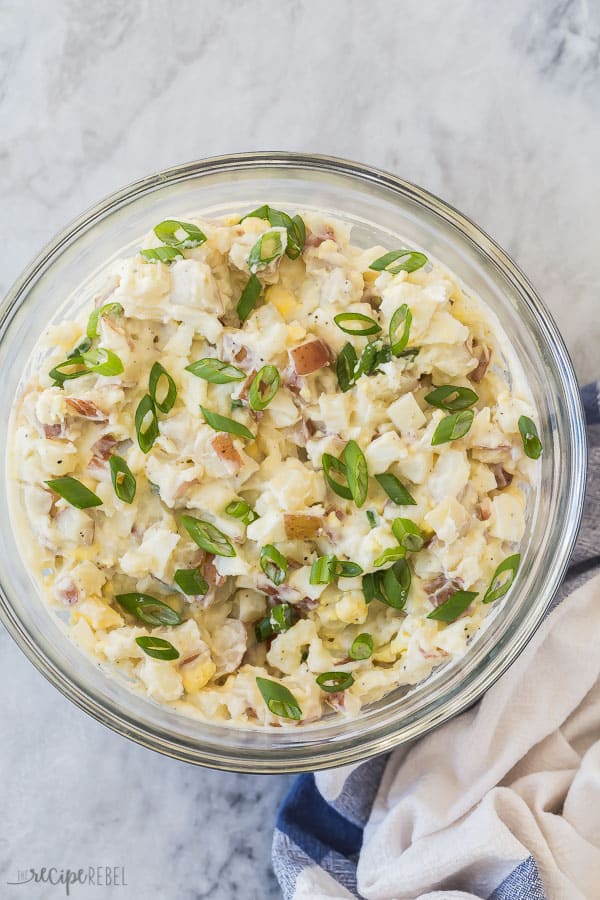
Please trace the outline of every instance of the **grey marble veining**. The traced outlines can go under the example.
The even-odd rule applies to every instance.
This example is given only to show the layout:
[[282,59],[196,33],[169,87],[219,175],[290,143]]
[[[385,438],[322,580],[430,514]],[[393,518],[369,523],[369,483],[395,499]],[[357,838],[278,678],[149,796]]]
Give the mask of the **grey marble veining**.
[[[99,4],[70,0],[4,0],[0,5],[0,291],[4,291],[34,253],[59,227],[101,196],[153,170],[202,156],[251,149],[296,149],[349,157],[386,168],[437,193],[475,219],[511,253],[533,281],[558,320],[582,381],[598,375],[600,258],[597,219],[600,202],[600,6],[592,0],[511,0],[501,5],[470,0],[416,4],[383,0],[314,0],[280,5],[264,0],[183,0],[170,4],[154,0],[104,0]],[[2,632],[0,639],[1,772],[0,897],[54,900],[61,890],[5,886],[18,869],[33,866],[125,865],[128,888],[75,890],[74,896],[132,900],[267,900],[278,895],[268,864],[274,810],[291,779],[231,775],[197,769],[156,756],[104,730],[48,687]]]

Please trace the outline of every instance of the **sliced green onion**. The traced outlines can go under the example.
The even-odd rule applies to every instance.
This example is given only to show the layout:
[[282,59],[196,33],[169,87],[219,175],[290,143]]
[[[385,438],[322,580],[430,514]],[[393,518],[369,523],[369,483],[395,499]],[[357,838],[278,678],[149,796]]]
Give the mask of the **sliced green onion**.
[[125,460],[121,457],[117,455],[112,455],[109,459],[109,464],[113,486],[116,496],[125,503],[131,504],[135,498],[136,492],[136,480]]
[[[153,400],[155,405],[162,413],[166,413],[170,412],[174,405],[177,395],[177,388],[173,378],[159,362],[155,362],[151,369],[149,379],[149,393]],[[167,379],[167,389],[163,399],[159,400],[157,396],[161,379]]]
[[205,419],[208,425],[217,431],[229,433],[241,437],[251,440],[254,440],[255,435],[245,426],[239,422],[211,411],[201,405],[200,408]]
[[[396,357],[400,355],[405,349],[409,339],[412,320],[412,314],[409,308],[406,304],[402,304],[394,313],[391,319],[389,329],[389,334],[392,354]],[[397,337],[397,332],[402,327],[402,333]]]
[[366,603],[368,604],[379,595],[378,592],[378,580],[379,572],[372,572],[364,575],[362,579],[362,588]]
[[330,554],[319,558],[313,562],[309,578],[309,582],[314,585],[331,583],[336,577],[341,577],[350,578],[362,575],[363,571],[362,567],[353,561],[338,560],[335,555]]
[[335,567],[335,575],[340,578],[351,578],[359,576],[363,574],[363,570],[361,566],[353,561],[337,560]]
[[[350,335],[363,336],[367,336],[377,334],[381,332],[381,326],[372,318],[366,315],[356,312],[348,312],[339,314],[334,316],[334,322],[343,332]],[[364,323],[363,327],[351,328],[344,326],[346,322]]]
[[55,384],[62,387],[65,381],[69,380],[76,379],[89,373],[89,369],[85,362],[82,355],[70,356],[49,371],[49,377],[53,379]]
[[[395,609],[404,609],[411,583],[411,573],[406,559],[402,556],[389,568],[370,573],[364,576],[362,582],[362,587],[366,603],[370,603],[375,598]],[[397,548],[390,548],[390,553],[394,552]],[[397,549],[405,553],[404,548]]]
[[401,483],[396,476],[391,473],[375,474],[375,478],[386,493],[395,504],[400,506],[409,505],[418,505],[406,488]]
[[316,677],[316,682],[323,691],[330,693],[334,693],[348,689],[354,684],[354,680],[353,675],[349,672],[336,671],[323,673]]
[[340,460],[328,453],[322,454],[322,463],[324,476],[330,488],[339,496],[348,500],[352,500],[352,494],[350,488],[336,480],[331,473],[334,472],[341,475],[347,480],[347,472],[345,464]]
[[358,362],[356,352],[352,344],[348,342],[344,346],[338,355],[336,362],[336,373],[340,390],[345,393],[355,384],[357,376],[357,370]]
[[269,679],[258,677],[256,679],[257,686],[267,706],[271,713],[280,717],[296,720],[300,720],[302,715],[301,709],[294,695],[283,685]]
[[135,425],[138,442],[140,449],[145,453],[149,452],[159,435],[159,430],[158,419],[154,402],[149,394],[146,394],[139,403],[135,413]]
[[111,302],[96,308],[91,314],[89,318],[86,331],[88,338],[92,341],[98,337],[99,331],[98,331],[100,319],[105,316],[113,318],[123,315],[124,309],[121,303],[117,302]]
[[121,374],[124,370],[123,364],[118,356],[111,351],[103,348],[97,348],[81,352],[79,356],[71,356],[49,371],[49,375],[61,387],[65,381],[75,379],[87,374],[96,374],[110,376]]
[[371,528],[375,528],[377,525],[377,521],[376,514],[374,510],[367,510],[366,513],[367,519]]
[[71,360],[75,358],[80,358],[82,354],[88,351],[92,346],[92,339],[86,336],[67,354],[67,360]]
[[482,602],[486,604],[494,602],[506,594],[510,588],[517,573],[520,563],[520,554],[515,554],[506,558],[503,562],[499,564],[495,571]]
[[280,376],[276,367],[272,365],[268,365],[261,368],[253,380],[249,388],[248,397],[250,405],[253,410],[258,411],[265,409],[275,396],[280,386]]
[[467,409],[477,402],[479,398],[475,391],[465,387],[460,387],[452,385],[442,385],[437,388],[425,396],[424,400],[432,406],[451,412]]
[[304,248],[306,231],[304,222],[300,216],[296,215],[292,218],[287,214],[279,210],[274,209],[266,205],[264,205],[242,217],[241,222],[246,218],[253,217],[268,220],[273,227],[284,227],[287,231],[287,242],[286,255],[291,259],[296,259],[300,254]]
[[402,609],[405,605],[411,583],[411,573],[406,559],[401,559],[393,564],[391,568],[385,570],[382,582],[384,601],[390,606],[397,609]]
[[181,624],[182,620],[179,614],[173,609],[162,601],[150,595],[144,593],[132,592],[134,593],[116,594],[115,599],[124,610],[151,626],[173,626]]
[[[165,244],[175,248],[193,248],[199,246],[207,240],[206,236],[196,225],[176,220],[167,219],[158,224],[154,229],[155,236]],[[183,238],[177,237],[178,232],[183,231],[185,235]]]
[[45,482],[53,491],[64,499],[71,505],[79,509],[85,509],[102,505],[102,501],[97,495],[78,480],[70,476],[62,476]]
[[251,274],[246,285],[243,290],[236,308],[239,317],[242,323],[246,320],[255,307],[260,295],[262,288],[261,282],[255,274]]
[[406,555],[406,549],[402,546],[398,546],[385,549],[374,561],[373,564],[376,567],[384,567],[389,563],[394,562],[405,557]]
[[413,552],[417,552],[423,548],[424,540],[421,532],[417,525],[411,520],[406,518],[396,518],[392,525],[392,531],[401,546],[407,550]]
[[210,383],[218,384],[222,384],[240,381],[246,378],[246,373],[234,366],[215,358],[205,358],[196,361],[185,367],[185,370],[200,378]]
[[120,374],[125,370],[121,360],[113,351],[100,347],[84,352],[81,356],[88,368],[88,372],[108,376],[112,376]]
[[273,545],[270,544],[263,547],[260,552],[259,560],[261,568],[265,575],[277,586],[281,584],[285,579],[288,567],[287,560]]
[[239,500],[241,501],[233,501],[229,503],[225,510],[226,513],[231,516],[239,519],[247,526],[259,518],[258,514],[254,511],[246,501]]
[[363,374],[368,376],[379,373],[379,366],[390,361],[392,355],[390,346],[384,343],[377,339],[367,344],[358,363],[356,377],[355,381]]
[[309,583],[313,585],[324,584],[330,583],[334,577],[336,558],[334,554],[330,554],[325,556],[320,557],[312,563],[309,579]]
[[198,596],[205,595],[209,589],[208,583],[198,568],[192,568],[188,569],[179,569],[174,572],[174,582],[182,591],[185,595]]
[[156,659],[167,661],[178,659],[180,655],[176,648],[168,641],[161,638],[150,636],[142,636],[135,639],[137,645],[149,656]]
[[468,409],[450,415],[441,420],[436,428],[431,441],[431,446],[436,446],[448,442],[460,439],[467,434],[470,429],[474,419],[474,410]]
[[527,457],[534,459],[539,459],[543,449],[535,423],[528,416],[521,416],[518,421],[518,425],[522,440],[525,453]]
[[181,250],[177,248],[168,246],[159,246],[159,247],[140,250],[140,253],[146,260],[152,263],[161,262],[167,264],[167,265],[173,262],[174,260],[183,258]]
[[421,348],[419,347],[413,347],[406,349],[396,355],[399,358],[407,358],[412,362],[416,357],[419,353]]
[[292,606],[287,603],[282,603],[274,606],[267,616],[255,624],[255,634],[258,642],[262,642],[286,631],[294,624],[295,616],[295,612]]
[[430,613],[428,614],[427,618],[448,623],[452,623],[464,613],[478,595],[478,592],[459,590],[454,593]]
[[349,656],[354,660],[362,660],[370,658],[372,656],[373,648],[373,637],[368,633],[361,633],[354,639],[349,652]]
[[257,218],[265,220],[269,220],[270,208],[267,204],[263,204],[263,205],[250,212],[245,214],[240,220],[240,223],[248,218]]
[[366,459],[358,444],[353,439],[347,443],[342,455],[346,470],[346,475],[349,488],[356,506],[360,508],[364,503],[366,499],[368,490],[368,471]]
[[236,553],[229,539],[217,528],[212,523],[187,515],[181,515],[181,522],[184,527],[194,542],[203,549],[212,554],[227,557],[234,557]]
[[265,268],[271,263],[282,256],[285,250],[282,244],[281,233],[278,231],[271,230],[264,233],[256,242],[251,249],[248,260],[248,265],[251,273],[255,274],[256,272]]
[[[370,264],[369,269],[376,271],[387,271],[393,274],[397,274],[401,271],[412,272],[424,266],[427,262],[427,257],[423,254],[419,252],[406,249],[401,249],[396,251],[391,251],[380,257]],[[391,266],[399,259],[404,260],[397,266]]]
[[296,259],[304,249],[306,237],[306,230],[304,220],[297,213],[292,219],[292,229],[288,229],[288,245],[286,251],[287,256],[291,259]]

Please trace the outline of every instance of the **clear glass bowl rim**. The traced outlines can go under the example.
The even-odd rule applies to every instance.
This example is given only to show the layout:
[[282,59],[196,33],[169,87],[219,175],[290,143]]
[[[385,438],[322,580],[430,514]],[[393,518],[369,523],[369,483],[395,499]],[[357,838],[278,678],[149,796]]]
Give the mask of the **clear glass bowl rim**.
[[527,300],[562,376],[562,388],[569,404],[571,469],[572,474],[561,543],[543,597],[521,630],[514,631],[494,659],[470,672],[459,690],[449,690],[449,696],[428,705],[432,708],[415,724],[403,729],[394,723],[339,753],[339,748],[325,744],[319,752],[290,747],[290,754],[238,750],[226,757],[205,750],[200,741],[172,740],[118,709],[89,695],[46,655],[23,625],[8,600],[4,587],[0,584],[0,619],[13,639],[42,675],[72,702],[101,723],[145,747],[193,764],[234,771],[265,773],[308,771],[358,762],[391,749],[398,744],[423,735],[473,704],[506,670],[523,650],[540,624],[562,581],[577,537],[583,509],[587,464],[587,447],[585,421],[577,381],[567,349],[554,320],[525,275],[506,252],[469,218],[427,190],[389,173],[364,164],[330,156],[279,151],[263,151],[218,156],[182,164],[145,177],[104,198],[77,217],[40,251],[10,289],[0,307],[0,341],[13,310],[25,300],[29,286],[59,258],[61,251],[75,236],[123,205],[163,186],[198,176],[263,169],[295,169],[346,176],[372,183],[413,201],[439,216],[473,242]]

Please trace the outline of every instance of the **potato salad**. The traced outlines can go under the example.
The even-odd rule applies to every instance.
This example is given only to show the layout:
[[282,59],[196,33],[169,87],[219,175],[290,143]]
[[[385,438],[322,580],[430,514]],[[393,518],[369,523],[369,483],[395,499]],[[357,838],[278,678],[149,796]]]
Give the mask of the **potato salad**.
[[297,727],[331,714],[352,716],[393,689],[416,685],[442,663],[461,658],[491,610],[518,577],[519,547],[537,484],[536,462],[542,451],[529,392],[511,373],[511,354],[495,316],[444,267],[415,247],[354,246],[348,225],[324,214],[284,212],[266,205],[244,215],[211,221],[191,216],[159,222],[136,253],[107,267],[91,307],[78,317],[48,328],[36,356],[36,367],[15,403],[11,440],[15,519],[23,553],[49,603],[66,620],[69,633],[85,652],[153,700],[208,721],[243,727]]

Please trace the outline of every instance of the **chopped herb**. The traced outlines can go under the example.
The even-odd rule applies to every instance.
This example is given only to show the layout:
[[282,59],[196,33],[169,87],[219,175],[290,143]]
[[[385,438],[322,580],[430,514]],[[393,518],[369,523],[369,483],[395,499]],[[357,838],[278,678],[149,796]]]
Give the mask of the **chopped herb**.
[[280,717],[296,720],[300,720],[302,716],[302,711],[295,697],[284,685],[266,678],[257,677],[256,682],[260,692],[267,706],[271,713]]
[[260,552],[259,562],[262,570],[272,583],[278,586],[285,580],[288,565],[286,558],[272,545],[270,544],[263,547]]
[[181,250],[174,247],[166,246],[159,246],[159,247],[140,250],[140,254],[149,262],[154,263],[161,262],[168,265],[177,259],[182,259],[183,257]]
[[[406,304],[402,304],[394,313],[390,322],[389,333],[392,356],[398,357],[405,349],[409,339],[412,320],[412,313]],[[401,334],[397,337],[397,331],[402,328]]]
[[264,410],[274,398],[280,386],[280,376],[276,367],[272,365],[268,365],[261,368],[253,380],[249,388],[248,397],[251,408],[256,411]]
[[386,493],[395,504],[400,506],[409,505],[418,505],[407,489],[401,483],[396,476],[391,473],[375,474],[375,478]]
[[520,554],[515,554],[506,558],[503,562],[499,564],[495,571],[482,602],[486,604],[494,602],[506,594],[512,585],[520,564]]
[[146,394],[139,403],[135,413],[135,425],[138,442],[140,448],[144,453],[148,453],[159,435],[159,430],[158,419],[154,402],[149,394]]
[[226,557],[234,557],[236,554],[234,549],[228,538],[217,528],[212,523],[187,515],[182,515],[181,522],[190,536],[198,546],[210,553]]
[[270,611],[269,614],[258,622],[255,626],[255,634],[258,642],[262,642],[288,630],[294,623],[296,616],[294,609],[290,604],[286,603],[276,604]]
[[[368,336],[380,333],[382,329],[380,325],[372,318],[366,315],[356,312],[348,312],[335,315],[334,320],[335,324],[346,334],[358,336]],[[348,327],[345,323],[353,323],[351,322],[359,323],[359,327],[353,328]]]
[[448,442],[460,439],[466,435],[470,429],[474,419],[474,412],[471,408],[450,415],[441,420],[436,428],[431,441],[431,446],[436,446]]
[[259,518],[258,514],[254,511],[246,501],[231,501],[226,508],[225,512],[232,517],[240,519],[246,526],[250,524]]
[[535,423],[528,416],[521,416],[518,421],[518,425],[522,440],[525,453],[527,457],[534,459],[539,459],[543,449],[537,430]]
[[136,480],[124,459],[117,455],[112,455],[109,459],[109,464],[111,475],[111,479],[116,496],[125,503],[131,504],[135,498],[136,492]]
[[210,383],[218,384],[222,384],[240,381],[246,379],[246,373],[232,365],[215,358],[205,358],[196,361],[185,367],[186,371]]
[[353,439],[347,443],[342,455],[343,461],[346,468],[346,476],[349,488],[353,499],[357,507],[361,508],[366,499],[368,490],[368,470],[365,457],[357,443]]
[[[177,390],[175,382],[173,378],[159,362],[155,362],[152,367],[149,378],[149,393],[157,409],[166,414],[173,408],[177,395]],[[160,387],[161,379],[166,379],[167,384],[166,391],[162,388],[163,399],[159,400],[157,395]]]
[[246,320],[255,307],[260,295],[262,288],[261,282],[255,274],[251,274],[243,290],[237,305],[237,313],[242,323]]
[[179,658],[180,654],[170,642],[161,638],[150,636],[135,637],[136,644],[149,656],[156,659],[167,661],[171,661]]
[[462,615],[478,595],[477,592],[458,590],[432,611],[428,614],[427,618],[440,621],[447,623],[452,623]]
[[[415,271],[424,266],[427,262],[427,257],[423,254],[419,252],[406,249],[401,249],[396,251],[391,251],[380,257],[370,264],[369,269],[377,271],[387,271],[392,274],[397,274],[401,271],[405,271],[409,273]],[[391,265],[399,259],[403,260],[400,264],[396,266]]]
[[479,398],[475,391],[465,387],[459,387],[452,385],[442,385],[437,388],[425,396],[425,401],[433,406],[444,410],[453,412],[467,409],[477,402]]
[[97,495],[78,480],[70,476],[62,476],[45,482],[53,491],[64,499],[71,505],[79,509],[86,509],[102,505],[102,501]]
[[[117,302],[111,302],[96,308],[91,314],[88,321],[86,332],[88,339],[92,341],[99,336],[99,324],[102,317],[116,318],[123,315],[124,309],[121,303]],[[91,344],[87,347],[82,350],[88,350]]]
[[207,239],[205,234],[196,225],[177,220],[167,219],[158,224],[153,230],[157,238],[170,247],[181,249],[182,248],[194,248],[204,243]]
[[401,546],[407,550],[413,552],[417,552],[423,548],[424,540],[421,532],[417,525],[411,520],[406,518],[396,518],[392,525],[392,531]]
[[261,235],[251,249],[248,260],[248,265],[251,273],[254,274],[258,271],[263,269],[282,256],[285,251],[283,246],[280,231],[270,230]]
[[338,671],[336,672],[329,672],[323,673],[316,677],[316,682],[323,691],[330,693],[334,693],[348,689],[354,684],[354,679],[351,673]]
[[251,440],[255,437],[249,429],[241,423],[237,421],[211,411],[201,405],[200,408],[205,419],[208,425],[212,427],[216,431],[228,433]]
[[197,596],[203,596],[209,591],[209,585],[198,568],[192,568],[188,569],[179,569],[174,572],[174,582],[186,595]]
[[370,658],[373,652],[373,639],[371,635],[367,633],[361,633],[354,639],[349,652],[349,656],[354,660],[362,660]]
[[181,624],[182,620],[178,613],[162,601],[148,594],[133,592],[134,593],[116,594],[115,599],[124,610],[150,626],[173,626]]

